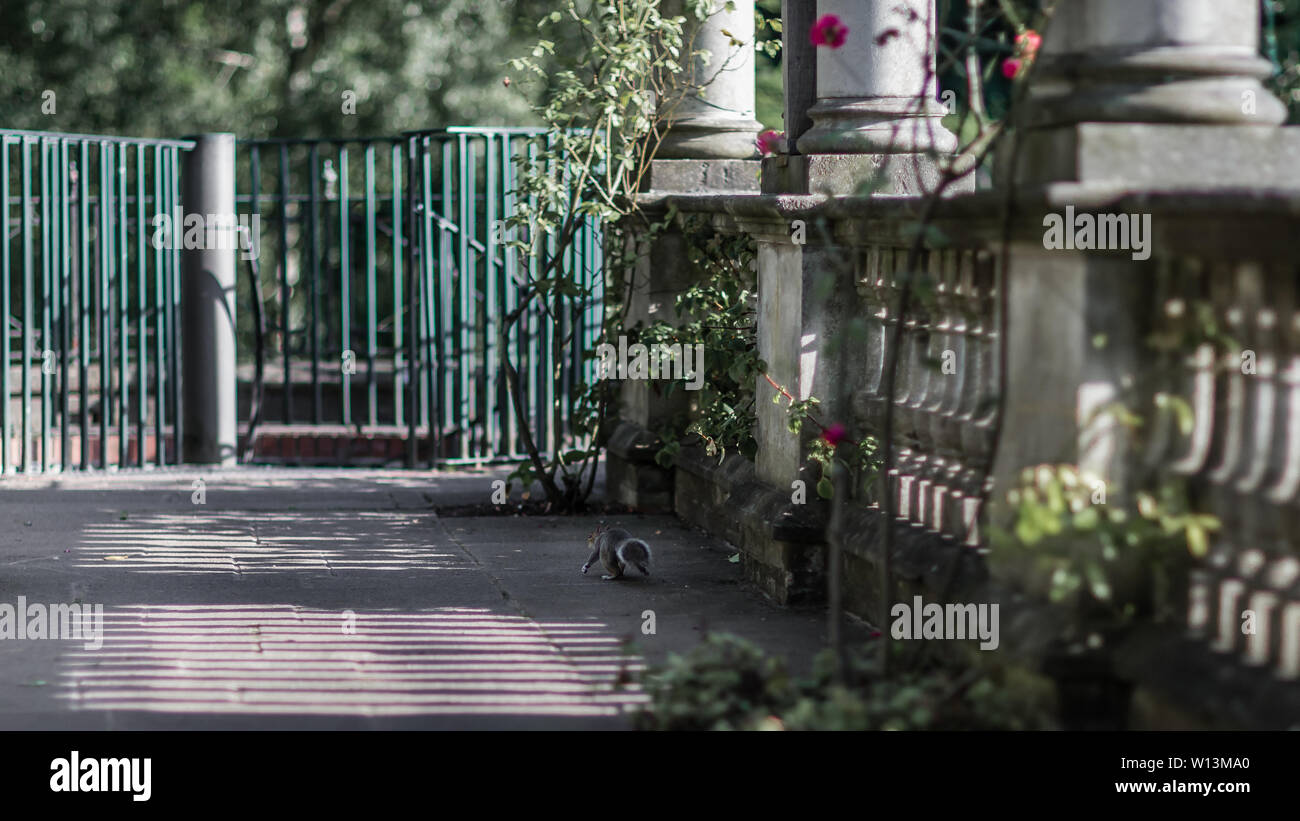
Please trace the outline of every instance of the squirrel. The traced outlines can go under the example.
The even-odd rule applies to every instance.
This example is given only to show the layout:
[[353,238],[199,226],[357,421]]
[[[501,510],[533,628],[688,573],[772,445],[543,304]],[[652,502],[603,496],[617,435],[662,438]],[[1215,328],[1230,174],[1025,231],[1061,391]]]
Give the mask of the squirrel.
[[587,539],[592,551],[586,562],[580,569],[584,575],[598,558],[607,572],[601,579],[612,580],[623,577],[624,571],[628,565],[635,566],[644,576],[649,576],[649,566],[651,555],[650,547],[645,541],[634,538],[627,530],[600,525]]

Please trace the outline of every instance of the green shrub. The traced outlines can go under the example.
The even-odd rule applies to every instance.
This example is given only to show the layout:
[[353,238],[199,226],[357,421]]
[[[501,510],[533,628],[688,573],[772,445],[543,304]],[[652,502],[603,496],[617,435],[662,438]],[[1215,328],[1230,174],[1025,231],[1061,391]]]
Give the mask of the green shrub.
[[652,699],[652,708],[642,713],[640,725],[643,729],[686,730],[708,730],[751,729],[759,720],[784,711],[793,701],[794,693],[781,660],[766,655],[754,644],[730,635],[710,634],[686,656],[671,654],[665,667],[646,675],[644,683]]
[[769,656],[750,642],[725,634],[711,634],[686,656],[672,655],[665,666],[646,675],[644,680],[652,705],[640,715],[639,726],[644,729],[679,730],[1025,730],[1055,728],[1050,686],[1022,672],[987,668],[969,662],[962,651],[942,658],[911,659],[911,666],[886,678],[879,675],[874,647],[848,654],[845,685],[832,683],[830,654],[822,652],[807,680],[791,681],[780,659]]

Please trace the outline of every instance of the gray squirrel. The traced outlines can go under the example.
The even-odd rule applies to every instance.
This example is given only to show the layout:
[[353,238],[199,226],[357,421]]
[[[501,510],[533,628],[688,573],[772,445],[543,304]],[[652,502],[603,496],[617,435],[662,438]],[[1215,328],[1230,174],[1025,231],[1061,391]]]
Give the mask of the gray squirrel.
[[648,576],[651,553],[649,545],[644,541],[633,537],[628,531],[620,528],[611,528],[602,524],[588,537],[588,544],[593,550],[580,571],[585,574],[598,558],[607,573],[601,579],[610,580],[622,578],[625,570],[629,565],[636,567],[644,575]]

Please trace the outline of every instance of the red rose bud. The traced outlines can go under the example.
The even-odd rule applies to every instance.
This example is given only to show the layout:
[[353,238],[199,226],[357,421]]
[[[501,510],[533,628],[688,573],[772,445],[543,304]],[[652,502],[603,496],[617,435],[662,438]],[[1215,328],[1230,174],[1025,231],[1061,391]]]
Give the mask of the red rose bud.
[[845,437],[846,433],[846,429],[844,425],[840,423],[834,423],[825,429],[822,435],[823,440],[833,447],[837,446]]
[[1017,58],[1009,58],[1002,63],[1002,72],[1005,77],[1009,79],[1014,79],[1020,72],[1024,65],[1023,61]]
[[1021,52],[1031,56],[1035,55],[1041,46],[1042,38],[1040,34],[1031,29],[1024,32],[1016,37],[1016,44]]

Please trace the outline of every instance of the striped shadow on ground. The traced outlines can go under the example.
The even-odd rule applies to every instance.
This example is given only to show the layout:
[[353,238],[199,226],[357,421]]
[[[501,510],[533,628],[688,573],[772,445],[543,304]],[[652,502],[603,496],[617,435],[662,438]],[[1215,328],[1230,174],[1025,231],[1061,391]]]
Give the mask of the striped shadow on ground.
[[103,648],[93,651],[79,648],[64,655],[58,696],[74,709],[215,713],[391,716],[414,715],[517,715],[614,716],[635,709],[646,697],[629,679],[645,667],[605,626],[594,622],[543,622],[476,608],[444,608],[407,612],[384,611],[340,612],[281,605],[131,605],[106,611]]

